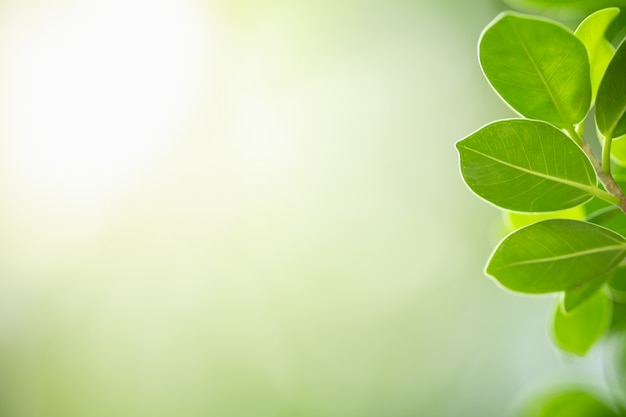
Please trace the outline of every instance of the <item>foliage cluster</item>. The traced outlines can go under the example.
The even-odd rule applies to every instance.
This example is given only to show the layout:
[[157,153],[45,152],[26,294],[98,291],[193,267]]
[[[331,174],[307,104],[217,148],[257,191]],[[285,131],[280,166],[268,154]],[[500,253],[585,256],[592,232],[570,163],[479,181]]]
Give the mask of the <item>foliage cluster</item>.
[[[611,25],[618,21],[619,7],[608,7],[588,15],[574,31],[553,20],[511,12],[502,13],[485,28],[479,42],[479,61],[486,78],[497,93],[521,118],[494,121],[456,143],[461,172],[468,187],[481,198],[504,210],[513,231],[498,244],[487,264],[486,273],[506,289],[525,294],[560,294],[550,317],[552,340],[566,354],[584,356],[601,339],[611,337],[618,340],[614,364],[620,391],[626,391],[626,338],[622,334],[626,328],[626,198],[624,191],[626,184],[626,42],[607,38],[607,33],[617,33]],[[626,415],[625,399],[618,394],[609,401],[586,389],[566,388],[541,398],[526,407],[525,416],[609,416]],[[579,3],[585,6],[591,2],[562,1],[553,3]],[[551,2],[535,0],[528,2],[537,5]]]

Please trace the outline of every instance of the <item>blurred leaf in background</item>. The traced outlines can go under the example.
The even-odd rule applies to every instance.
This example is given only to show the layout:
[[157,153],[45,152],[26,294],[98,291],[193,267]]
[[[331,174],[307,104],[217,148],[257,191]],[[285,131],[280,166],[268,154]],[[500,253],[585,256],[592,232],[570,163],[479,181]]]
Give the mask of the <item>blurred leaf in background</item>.
[[603,399],[590,388],[579,386],[572,386],[568,387],[560,387],[557,389],[552,388],[534,397],[516,414],[520,417],[615,417],[619,416],[614,409]]

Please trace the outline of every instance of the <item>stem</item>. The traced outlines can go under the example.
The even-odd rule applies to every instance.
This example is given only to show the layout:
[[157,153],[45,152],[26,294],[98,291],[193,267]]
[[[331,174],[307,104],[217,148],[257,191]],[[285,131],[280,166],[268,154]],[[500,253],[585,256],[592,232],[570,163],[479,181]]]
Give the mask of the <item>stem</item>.
[[[566,130],[572,139],[581,146],[582,149],[589,159],[600,181],[604,186],[606,191],[602,190],[598,188],[595,196],[619,207],[622,211],[626,213],[626,196],[615,180],[610,171],[610,138],[607,146],[603,146],[603,162],[606,154],[608,157],[608,170],[605,170],[600,162],[595,156],[587,143],[583,141],[582,137],[578,134],[573,126],[568,126]],[[608,154],[605,151],[608,147]]]
[[611,152],[612,139],[612,135],[608,134],[603,140],[602,161],[602,170],[606,173],[610,173],[611,162],[610,158]]
[[578,145],[583,146],[584,142],[582,138],[574,128],[573,126],[568,126],[570,127],[566,127],[566,130],[570,137],[570,138],[574,140]]
[[593,195],[615,206],[621,206],[621,201],[620,197],[614,195],[603,190],[599,188],[597,188],[593,193]]
[[599,179],[606,189],[607,192],[602,192],[611,195],[612,202],[596,193],[596,196],[619,207],[623,211],[626,213],[626,196],[615,180],[610,172],[605,172],[602,168],[600,161],[595,156],[587,143],[583,143],[581,147],[591,162]]

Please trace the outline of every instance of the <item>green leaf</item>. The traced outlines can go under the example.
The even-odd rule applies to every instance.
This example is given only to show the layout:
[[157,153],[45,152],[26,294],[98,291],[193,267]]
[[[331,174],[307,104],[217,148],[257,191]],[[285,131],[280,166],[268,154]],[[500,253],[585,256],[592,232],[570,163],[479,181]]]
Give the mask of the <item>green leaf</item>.
[[599,87],[596,99],[595,117],[598,130],[606,137],[613,138],[621,136],[626,134],[626,75],[626,39],[618,47],[613,57],[606,70]]
[[608,29],[605,36],[610,41],[614,44],[617,44],[626,34],[626,13],[624,13],[624,8],[626,5],[626,0],[621,0],[621,4],[614,4],[611,6],[620,7],[622,12],[617,17],[612,23]]
[[613,138],[611,146],[611,157],[613,161],[622,166],[626,166],[626,136],[622,136],[615,138]]
[[588,282],[576,287],[569,289],[564,292],[560,306],[562,311],[565,315],[569,315],[578,307],[597,292],[611,277],[612,273],[602,275]]
[[542,393],[538,396],[526,402],[521,410],[516,415],[520,417],[617,417],[618,415],[610,406],[600,399],[594,394],[583,388],[567,387]]
[[580,286],[612,271],[626,256],[626,238],[600,226],[575,220],[554,219],[540,222],[518,230],[506,237],[498,246],[488,262],[486,273],[494,278],[505,287],[518,292],[534,294],[563,291]]
[[609,206],[605,211],[596,213],[597,217],[590,219],[590,222],[600,225],[609,229],[622,235],[626,235],[626,214],[618,208],[614,208],[614,206]]
[[551,125],[538,121],[517,119],[498,121],[484,127],[456,144],[460,157],[460,166],[462,174],[467,184],[476,194],[499,207],[514,211],[533,212],[541,212],[561,210],[579,205],[587,201],[598,191],[596,174],[589,160],[580,148],[563,133]]
[[626,329],[626,304],[614,301],[613,299],[612,304],[612,309],[610,329],[613,331],[617,331],[620,332]]
[[612,360],[612,376],[617,383],[616,392],[620,394],[618,398],[622,398],[622,404],[624,404],[626,389],[626,332],[622,332],[615,337],[611,344],[612,352],[611,358]]
[[[585,219],[590,222],[607,228],[624,236],[626,236],[626,214],[620,208],[599,199],[594,198],[583,206],[586,213]],[[623,181],[618,180],[618,184],[622,189],[626,189],[626,185]]]
[[614,53],[613,45],[605,38],[605,34],[609,26],[615,18],[620,12],[619,8],[614,7],[597,11],[586,18],[578,27],[575,32],[576,37],[581,40],[587,50],[590,63],[592,94],[592,102],[594,101],[597,90],[603,75]]
[[511,232],[522,227],[544,220],[553,219],[564,219],[585,220],[585,213],[584,206],[577,206],[572,208],[553,212],[535,213],[523,213],[507,211],[503,212],[504,221],[507,232]]
[[608,286],[610,292],[611,298],[617,301],[622,303],[626,302],[626,268],[618,268],[610,281]]
[[558,304],[554,310],[551,333],[555,343],[560,349],[577,355],[584,356],[598,339],[603,335],[609,325],[611,314],[611,303],[602,292],[596,292],[595,294],[568,315],[564,314]]
[[527,118],[544,120],[562,128],[570,128],[584,119],[589,109],[591,102],[590,68],[586,50],[581,41],[567,28],[550,20],[505,12],[497,17],[482,34],[479,46],[479,57],[482,68],[491,85],[512,108]]

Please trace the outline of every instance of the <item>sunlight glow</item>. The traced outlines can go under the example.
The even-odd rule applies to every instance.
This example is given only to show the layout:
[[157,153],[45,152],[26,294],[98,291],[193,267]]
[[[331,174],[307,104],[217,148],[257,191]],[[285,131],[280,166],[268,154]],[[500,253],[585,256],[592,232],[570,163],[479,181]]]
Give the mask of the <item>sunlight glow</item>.
[[26,26],[15,30],[6,46],[8,67],[6,75],[5,99],[11,114],[7,142],[8,174],[15,186],[35,194],[44,192],[64,201],[97,204],[106,200],[137,179],[171,147],[194,98],[194,90],[206,74],[201,74],[203,54],[202,33],[206,24],[187,2],[167,1],[125,0],[85,3],[81,8],[73,8],[71,13],[60,7],[38,19],[32,17]]

